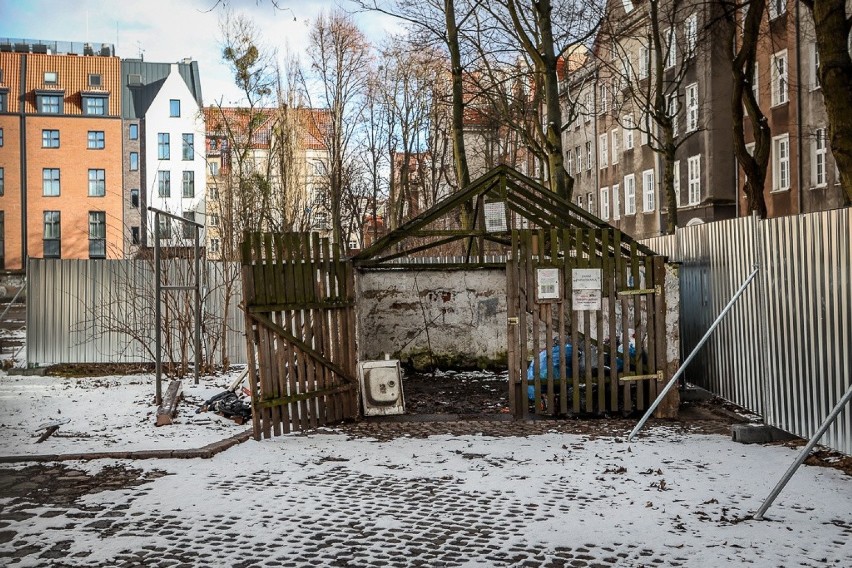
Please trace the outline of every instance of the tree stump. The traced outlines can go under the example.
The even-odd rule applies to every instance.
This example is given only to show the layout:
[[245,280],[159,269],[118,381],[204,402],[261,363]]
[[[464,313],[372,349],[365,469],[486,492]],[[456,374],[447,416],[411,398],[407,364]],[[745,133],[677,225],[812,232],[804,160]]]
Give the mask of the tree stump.
[[179,380],[173,380],[170,384],[163,398],[162,404],[158,407],[156,417],[156,426],[171,425],[177,414],[177,406],[182,398],[182,382]]

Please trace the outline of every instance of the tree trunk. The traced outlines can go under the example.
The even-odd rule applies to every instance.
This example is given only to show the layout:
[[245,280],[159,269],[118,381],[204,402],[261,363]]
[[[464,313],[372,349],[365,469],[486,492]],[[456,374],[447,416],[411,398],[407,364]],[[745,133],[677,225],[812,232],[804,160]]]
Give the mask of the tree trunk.
[[445,15],[447,30],[447,43],[450,57],[452,84],[452,129],[454,162],[459,185],[463,189],[470,185],[471,181],[467,162],[464,139],[464,98],[463,71],[461,65],[461,56],[459,44],[459,36],[455,13],[454,0],[445,0]]

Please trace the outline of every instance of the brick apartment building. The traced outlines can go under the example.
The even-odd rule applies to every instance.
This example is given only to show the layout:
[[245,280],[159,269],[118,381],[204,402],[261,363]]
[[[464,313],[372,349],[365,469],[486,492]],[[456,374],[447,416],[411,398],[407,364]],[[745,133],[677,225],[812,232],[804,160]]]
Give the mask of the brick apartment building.
[[24,269],[27,258],[117,258],[122,256],[122,139],[120,61],[109,44],[74,44],[58,42],[27,43],[17,40],[0,40],[0,267],[13,270]]

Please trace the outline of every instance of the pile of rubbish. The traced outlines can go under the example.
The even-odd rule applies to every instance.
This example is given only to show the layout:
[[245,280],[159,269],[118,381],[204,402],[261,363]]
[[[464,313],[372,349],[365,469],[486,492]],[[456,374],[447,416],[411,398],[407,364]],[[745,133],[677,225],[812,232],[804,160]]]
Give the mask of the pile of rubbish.
[[252,419],[252,409],[250,400],[241,394],[237,394],[240,390],[240,386],[246,378],[248,374],[246,370],[224,391],[212,397],[203,404],[196,410],[196,414],[203,412],[210,411],[214,412],[226,418],[234,420],[238,424],[242,424]]

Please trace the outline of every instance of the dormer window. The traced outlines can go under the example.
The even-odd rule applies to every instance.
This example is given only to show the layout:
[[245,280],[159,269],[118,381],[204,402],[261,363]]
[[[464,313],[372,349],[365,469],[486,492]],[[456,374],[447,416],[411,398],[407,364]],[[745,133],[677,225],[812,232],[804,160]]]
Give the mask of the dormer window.
[[102,76],[99,74],[89,74],[88,78],[88,82],[89,86],[96,87],[100,87],[102,84]]
[[63,110],[63,101],[64,97],[63,93],[54,91],[53,92],[47,91],[49,92],[37,93],[37,102],[38,112],[42,114],[60,114]]
[[58,72],[45,72],[43,78],[45,84],[58,84]]
[[89,95],[83,95],[83,112],[87,115],[106,115],[107,97],[103,96]]

